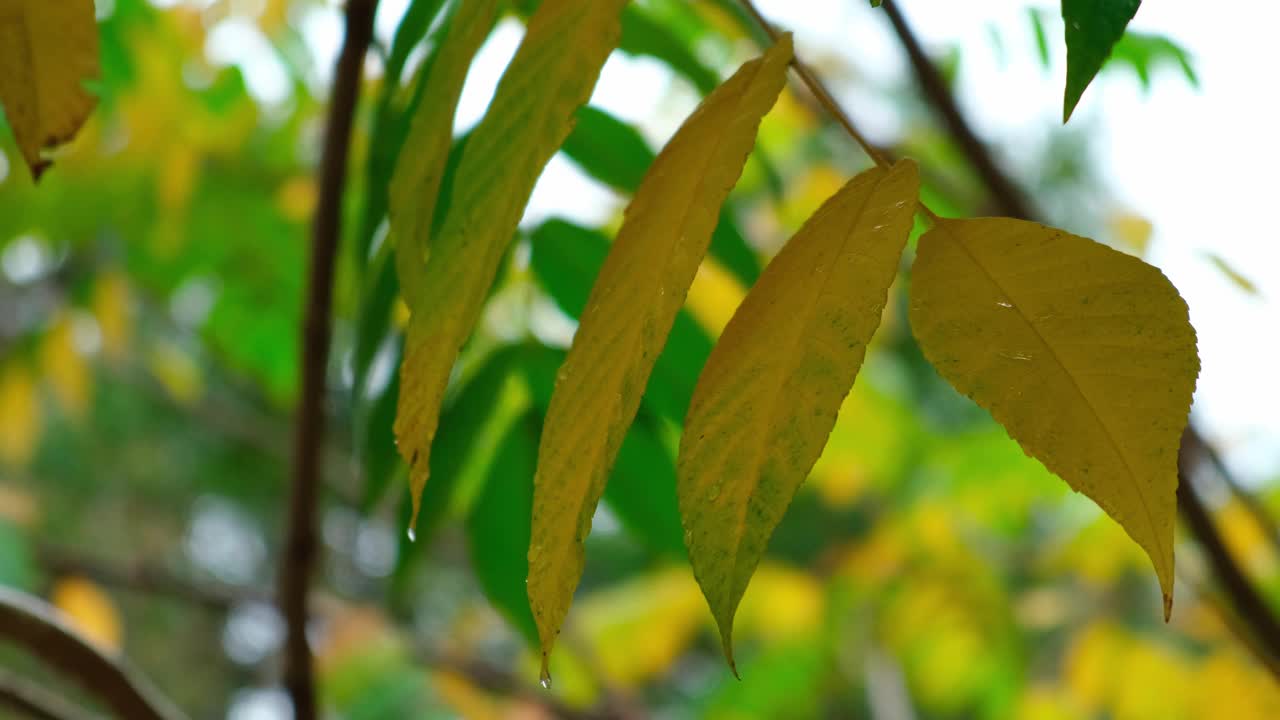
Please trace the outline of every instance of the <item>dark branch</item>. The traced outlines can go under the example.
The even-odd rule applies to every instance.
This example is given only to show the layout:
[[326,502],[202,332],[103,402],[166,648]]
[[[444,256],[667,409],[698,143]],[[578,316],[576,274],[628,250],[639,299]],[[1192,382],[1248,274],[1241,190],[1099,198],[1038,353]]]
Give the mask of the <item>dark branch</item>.
[[46,545],[41,545],[36,549],[40,564],[51,573],[62,575],[81,575],[104,585],[145,595],[164,597],[215,612],[226,612],[236,605],[251,602],[270,602],[270,595],[256,588],[188,580],[157,566],[135,563],[120,565],[79,554],[63,548]]
[[1271,609],[1235,561],[1213,522],[1211,514],[1196,491],[1190,480],[1201,457],[1203,444],[1190,427],[1185,434],[1179,455],[1180,479],[1177,495],[1179,510],[1188,528],[1196,537],[1205,553],[1213,573],[1227,594],[1238,615],[1246,622],[1274,660],[1280,661],[1280,626]]
[[337,64],[320,169],[318,204],[313,229],[306,315],[302,332],[301,372],[302,386],[296,429],[294,468],[284,553],[279,580],[279,606],[287,625],[284,665],[284,684],[291,698],[296,720],[314,720],[318,716],[312,656],[306,633],[308,621],[308,591],[319,550],[316,526],[321,454],[325,436],[325,391],[332,327],[331,315],[335,258],[342,224],[341,211],[353,117],[358,98],[364,59],[371,39],[377,0],[348,0],[345,17],[346,35]]
[[0,669],[0,706],[7,706],[26,716],[40,720],[90,720],[91,716],[82,709],[70,703],[57,694],[31,681]]
[[39,599],[0,586],[0,636],[22,647],[34,656],[76,681],[82,688],[109,708],[119,717],[134,720],[176,720],[183,717],[181,713],[140,679],[115,660],[108,657],[63,622],[58,616],[57,611]]
[[989,192],[1002,214],[1017,218],[1030,219],[1036,214],[1032,204],[1017,185],[996,162],[989,149],[972,128],[957,104],[941,74],[926,53],[894,0],[885,0],[883,8],[908,58],[923,95],[940,117],[952,137]]

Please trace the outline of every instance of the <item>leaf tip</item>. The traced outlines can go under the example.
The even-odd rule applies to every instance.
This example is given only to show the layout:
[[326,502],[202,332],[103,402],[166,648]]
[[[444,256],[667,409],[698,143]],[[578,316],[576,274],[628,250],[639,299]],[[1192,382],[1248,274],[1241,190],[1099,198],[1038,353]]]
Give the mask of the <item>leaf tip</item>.
[[539,681],[540,686],[545,690],[549,690],[552,685],[552,678],[549,669],[549,649],[544,649],[541,654],[541,665]]
[[1173,601],[1173,596],[1171,591],[1162,591],[1163,599],[1163,608],[1164,622],[1170,623]]
[[741,676],[737,668],[733,650],[732,629],[732,618],[726,623],[720,623],[722,646],[724,656],[731,672],[737,680],[741,680]]

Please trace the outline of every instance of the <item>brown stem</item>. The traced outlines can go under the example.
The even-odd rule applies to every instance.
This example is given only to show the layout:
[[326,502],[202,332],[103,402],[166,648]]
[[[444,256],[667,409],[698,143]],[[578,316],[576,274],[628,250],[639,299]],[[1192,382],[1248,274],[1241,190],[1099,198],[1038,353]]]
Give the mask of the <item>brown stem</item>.
[[22,647],[34,656],[71,678],[119,717],[134,720],[176,720],[184,716],[140,679],[94,646],[61,620],[56,610],[37,598],[0,586],[0,636]]
[[1189,530],[1195,535],[1206,555],[1210,568],[1230,599],[1239,617],[1245,621],[1273,659],[1280,660],[1280,625],[1271,609],[1235,561],[1218,531],[1207,508],[1190,481],[1197,463],[1198,445],[1202,445],[1193,430],[1188,428],[1179,454],[1180,480],[1177,494],[1179,510]]
[[922,92],[929,103],[940,116],[947,130],[989,191],[1002,214],[1017,218],[1030,219],[1035,215],[1034,208],[1018,186],[997,164],[988,147],[976,134],[961,111],[941,74],[925,52],[894,0],[884,0],[882,7],[889,19],[894,31],[905,51]]
[[284,680],[297,720],[315,720],[318,714],[312,655],[306,633],[308,621],[308,591],[319,550],[316,527],[321,452],[325,434],[325,385],[330,345],[334,266],[341,225],[341,211],[353,117],[358,98],[362,66],[371,39],[377,0],[348,0],[345,16],[346,36],[338,59],[321,162],[317,211],[314,219],[306,315],[302,335],[301,369],[302,387],[296,426],[294,469],[285,544],[279,579],[279,606],[286,623]]
[[72,704],[59,695],[35,683],[4,670],[0,670],[0,706],[6,706],[28,717],[38,720],[89,720],[91,716],[82,709]]
[[203,583],[185,579],[162,568],[141,563],[118,565],[76,553],[64,548],[47,545],[39,545],[36,552],[41,565],[51,573],[62,575],[81,575],[101,584],[141,594],[169,598],[214,612],[226,612],[236,605],[249,602],[270,602],[270,595],[256,588],[227,585],[219,583]]

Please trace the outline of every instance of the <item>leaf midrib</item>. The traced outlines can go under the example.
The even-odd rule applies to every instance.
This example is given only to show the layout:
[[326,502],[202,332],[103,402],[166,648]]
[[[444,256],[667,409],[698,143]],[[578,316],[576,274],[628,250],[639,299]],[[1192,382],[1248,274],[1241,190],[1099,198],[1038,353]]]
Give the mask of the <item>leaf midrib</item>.
[[[1104,435],[1128,472],[1156,547],[1160,566],[1165,567],[1164,543],[1159,533],[1138,475],[1133,468],[1111,429],[1075,377],[1054,348],[1026,314],[1022,307],[952,229],[945,218],[936,223],[936,228],[943,231],[974,264],[1000,293],[1010,301],[1017,315],[1031,330],[1033,334],[1045,348],[1052,359],[1062,370],[1103,431]],[[1165,568],[1171,575],[1173,568]]]

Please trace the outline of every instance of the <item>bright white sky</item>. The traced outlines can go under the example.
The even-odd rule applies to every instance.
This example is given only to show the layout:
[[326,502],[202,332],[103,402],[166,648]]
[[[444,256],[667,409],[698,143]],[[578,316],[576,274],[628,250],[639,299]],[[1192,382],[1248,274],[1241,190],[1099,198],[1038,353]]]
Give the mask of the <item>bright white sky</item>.
[[[1162,268],[1187,299],[1198,335],[1203,365],[1193,414],[1245,481],[1255,483],[1280,476],[1280,336],[1276,300],[1280,295],[1280,232],[1258,211],[1270,206],[1280,159],[1280,136],[1275,131],[1278,87],[1265,66],[1275,27],[1280,27],[1280,2],[1238,3],[1226,14],[1200,2],[1153,0],[1142,5],[1132,28],[1169,36],[1192,52],[1202,88],[1194,91],[1173,67],[1156,74],[1151,93],[1144,93],[1132,73],[1107,73],[1085,95],[1071,124],[1095,132],[1096,162],[1113,195],[1098,204],[1131,211],[1151,220],[1156,230],[1148,259]],[[1056,19],[1058,2],[1007,0],[961,3],[950,0],[899,0],[925,45],[938,49],[954,43],[964,50],[958,91],[962,105],[985,138],[1036,138],[1060,118],[1064,57],[1060,25],[1049,25],[1053,66],[1047,73],[1039,64],[1026,9],[1034,4]],[[841,55],[875,81],[891,82],[909,72],[884,18],[864,0],[756,0],[768,18],[794,31],[801,57]],[[692,98],[662,65],[617,55],[607,63],[592,103],[640,124],[656,147],[692,108]],[[559,214],[594,223],[608,217],[622,200],[582,176],[569,162],[557,157],[544,173],[527,212],[526,222]],[[477,122],[522,33],[518,22],[506,21],[482,50],[459,103],[458,128]],[[245,64],[254,93],[267,98],[286,86],[264,47],[246,37],[243,23],[211,41],[210,58]],[[340,40],[341,26],[335,2],[307,14],[301,24],[322,68],[330,67]],[[836,92],[872,135],[894,133],[898,115],[882,98],[835,87]],[[1258,285],[1259,296],[1247,295],[1204,259],[1211,250]],[[408,0],[382,0],[377,34],[388,42]],[[1002,37],[1007,58],[1002,63],[991,41],[992,27]]]

